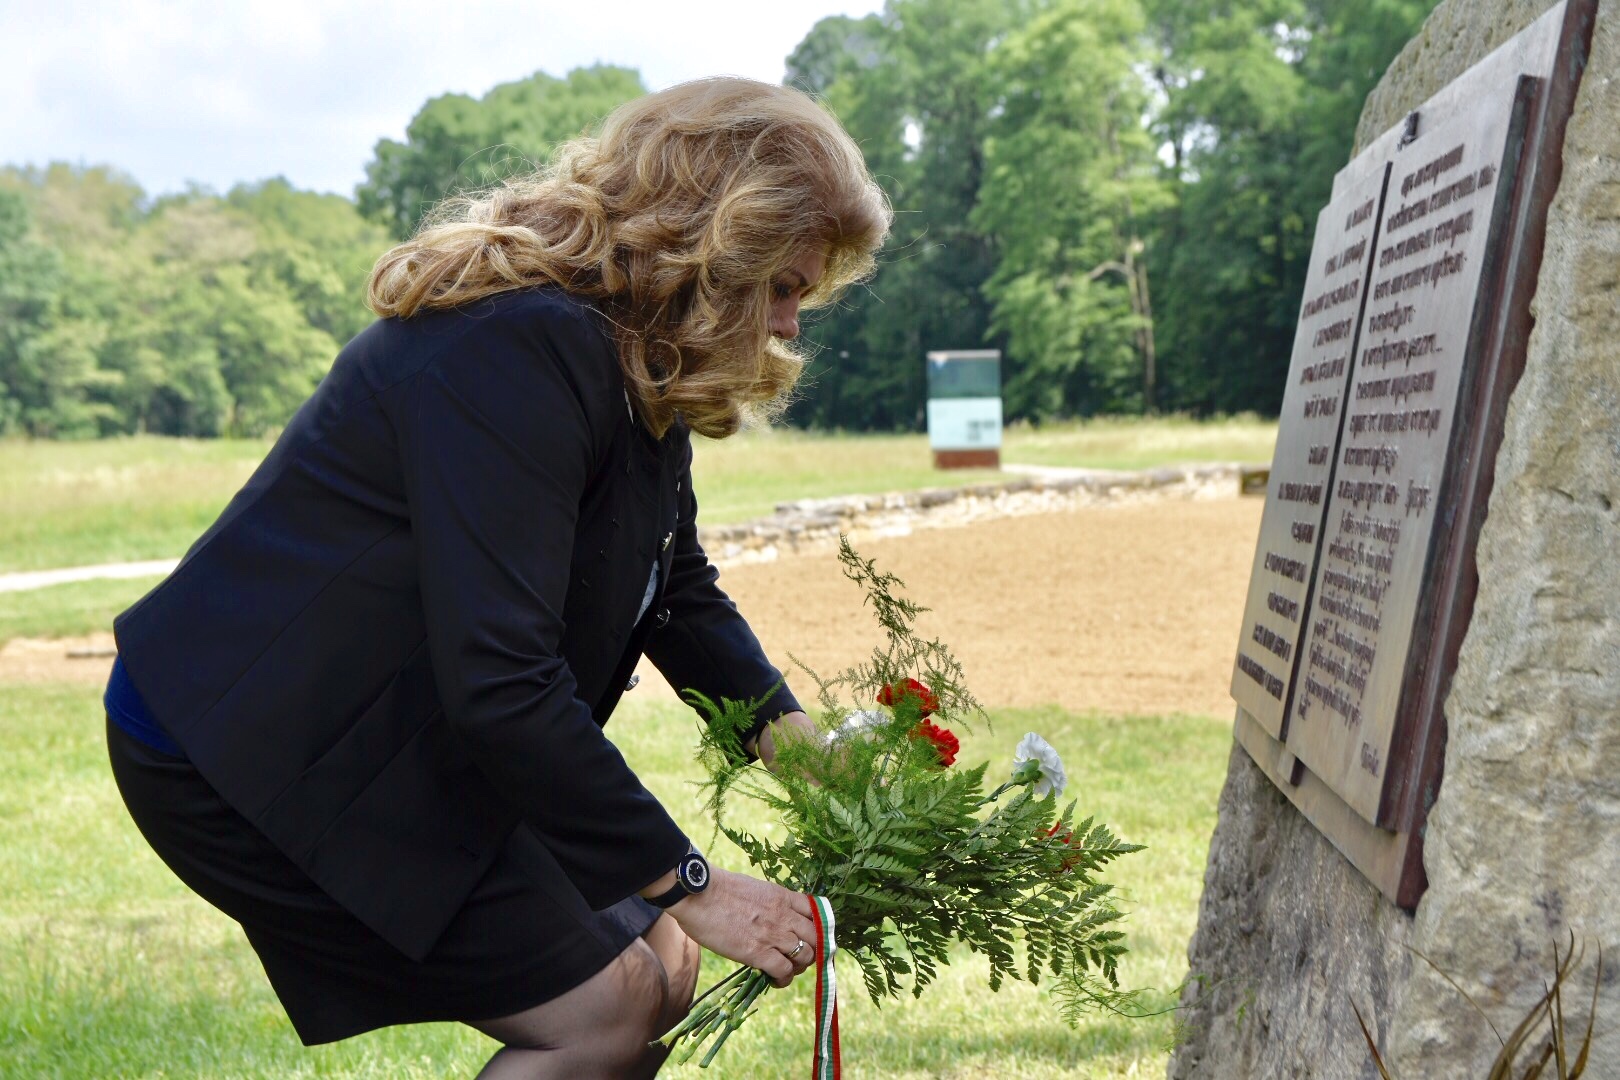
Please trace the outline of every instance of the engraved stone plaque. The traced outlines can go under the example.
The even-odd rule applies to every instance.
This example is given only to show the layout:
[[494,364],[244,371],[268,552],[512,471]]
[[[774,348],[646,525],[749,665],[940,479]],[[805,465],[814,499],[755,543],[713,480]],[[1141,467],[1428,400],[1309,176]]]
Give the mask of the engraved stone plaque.
[[1474,546],[1490,489],[1506,403],[1523,362],[1548,207],[1559,180],[1564,129],[1586,61],[1597,0],[1565,0],[1368,146],[1335,180],[1332,200],[1318,220],[1232,682],[1237,738],[1257,764],[1356,866],[1397,903],[1412,907],[1423,891],[1422,830],[1440,780],[1445,734],[1442,706],[1475,591]]
[[1280,423],[1232,682],[1231,695],[1274,738],[1283,738],[1285,713],[1323,521],[1355,343],[1370,266],[1376,254],[1372,245],[1388,168],[1380,168],[1361,183],[1338,196],[1320,213],[1282,407]]
[[1497,181],[1504,167],[1515,170],[1524,117],[1528,102],[1515,79],[1484,88],[1459,115],[1433,125],[1394,166],[1334,471],[1308,624],[1302,637],[1299,685],[1291,706],[1288,744],[1299,760],[1368,821],[1384,825],[1380,812],[1396,720],[1432,538],[1445,492],[1442,478],[1457,425],[1461,376],[1493,301],[1481,285],[1491,260],[1487,245],[1510,209]]

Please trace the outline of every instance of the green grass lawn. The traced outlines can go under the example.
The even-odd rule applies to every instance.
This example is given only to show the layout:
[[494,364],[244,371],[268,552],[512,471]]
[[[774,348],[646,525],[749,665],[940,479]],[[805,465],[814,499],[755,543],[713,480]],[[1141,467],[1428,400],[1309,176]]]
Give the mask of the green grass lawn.
[[270,448],[268,442],[256,440],[204,440],[139,437],[80,442],[0,440],[0,572],[176,557],[208,526]]
[[[0,440],[0,573],[110,562],[176,557],[205,529],[267,451],[269,444],[259,440],[196,440],[138,437],[74,443]],[[995,476],[987,471],[937,472],[933,470],[926,435],[815,434],[777,428],[718,442],[698,440],[695,470],[703,524],[727,524],[769,514],[778,503],[797,499],[976,482]],[[1252,418],[1194,421],[1182,418],[1130,419],[1114,418],[1007,431],[1004,462],[1134,469],[1181,462],[1270,460],[1276,423]]]
[[162,578],[155,576],[129,579],[101,579],[70,583],[25,591],[0,592],[0,646],[15,637],[58,637],[77,636],[111,629],[113,618],[152,588]]
[[[458,1024],[393,1029],[312,1051],[300,1047],[237,928],[181,887],[144,844],[123,812],[106,765],[97,691],[77,686],[0,687],[0,751],[8,765],[0,787],[0,1018],[0,1078],[187,1077],[437,1077],[472,1074],[494,1045]],[[1073,798],[1149,850],[1119,861],[1111,873],[1127,907],[1134,951],[1121,968],[1127,985],[1159,988],[1146,1002],[1161,1008],[1182,978],[1230,736],[1227,724],[1204,718],[1123,718],[1028,710],[1002,712],[994,734],[980,729],[965,739],[964,763],[990,758],[1000,771],[1023,730],[1039,730],[1066,754]],[[1063,1026],[1045,993],[1018,983],[990,995],[981,961],[964,955],[920,1001],[904,1000],[874,1011],[852,973],[845,984],[842,1024],[846,1064],[853,1077],[1116,1077],[1161,1075],[1174,1020],[1092,1017],[1075,1030]],[[693,717],[678,705],[642,701],[624,707],[609,729],[640,774],[693,835],[707,837],[691,754]],[[773,994],[706,1075],[691,1066],[668,1074],[753,1078],[801,1075],[809,1066],[811,986],[802,980],[787,992]],[[721,864],[740,868],[741,859],[721,841],[711,851]],[[728,968],[710,957],[703,985]]]
[[1006,432],[1003,460],[1008,462],[1128,470],[1146,469],[1165,465],[1205,462],[1271,463],[1277,432],[1277,421],[1243,415],[1202,421],[1174,416],[1146,419],[1130,417],[1104,417],[1040,427],[1014,427]]

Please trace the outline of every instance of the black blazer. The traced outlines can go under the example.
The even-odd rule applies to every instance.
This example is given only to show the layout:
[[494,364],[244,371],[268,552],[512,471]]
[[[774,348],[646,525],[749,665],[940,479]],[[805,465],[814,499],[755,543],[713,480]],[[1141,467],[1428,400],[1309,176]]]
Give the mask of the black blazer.
[[[689,437],[682,424],[657,441],[631,416],[612,340],[599,311],[553,287],[506,293],[465,309],[380,321],[352,340],[243,489],[165,581],[115,621],[119,653],[145,704],[212,786],[336,900],[410,957],[424,956],[519,821],[534,831],[592,907],[606,908],[675,866],[688,840],[601,732],[643,650],[676,688],[735,698],[773,693],[762,720],[799,707],[716,579],[697,540]],[[647,617],[635,620],[655,558],[660,582]]]

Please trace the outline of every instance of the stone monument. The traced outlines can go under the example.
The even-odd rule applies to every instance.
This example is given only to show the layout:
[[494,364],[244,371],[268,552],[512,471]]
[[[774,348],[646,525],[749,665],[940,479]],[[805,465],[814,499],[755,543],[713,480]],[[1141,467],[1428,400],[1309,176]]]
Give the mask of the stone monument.
[[[1570,934],[1620,960],[1620,913],[1606,898],[1620,877],[1620,471],[1620,23],[1594,1],[1444,0],[1367,101],[1354,155],[1319,219],[1233,681],[1237,735],[1212,846],[1183,1015],[1185,1036],[1171,1063],[1172,1077],[1377,1075],[1353,1009],[1359,1007],[1397,1077],[1483,1076],[1498,1047],[1488,1023],[1438,971],[1457,981],[1505,1033],[1531,1008]],[[1620,984],[1600,1004],[1594,1076],[1620,1075]],[[1591,963],[1577,975],[1575,997],[1591,991]]]

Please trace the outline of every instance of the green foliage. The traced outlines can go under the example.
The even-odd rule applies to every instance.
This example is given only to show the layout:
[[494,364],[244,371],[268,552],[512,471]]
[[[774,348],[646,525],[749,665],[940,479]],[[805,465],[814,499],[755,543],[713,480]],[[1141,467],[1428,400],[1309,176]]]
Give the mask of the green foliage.
[[1345,160],[1362,102],[1392,57],[1417,29],[1436,0],[1017,0],[1012,3],[890,0],[882,14],[858,21],[837,17],[819,22],[789,60],[789,81],[820,93],[855,136],[897,210],[896,227],[877,279],[805,331],[819,350],[809,387],[792,415],[797,422],[826,427],[918,429],[924,412],[923,355],[932,348],[1002,348],[1008,417],[1032,419],[1164,408],[1200,413],[1277,410],[1317,211]]
[[31,209],[20,194],[0,188],[0,433],[18,429],[48,435],[95,434],[97,419],[103,412],[92,399],[93,392],[106,381],[98,373],[93,350],[94,335],[64,312],[63,295],[67,282],[60,253],[39,242],[33,234]]
[[[887,191],[898,213],[876,280],[806,326],[805,339],[818,349],[805,391],[790,415],[796,423],[832,428],[919,430],[923,426],[925,387],[923,356],[927,349],[973,347],[991,339],[992,304],[981,288],[996,266],[994,239],[969,220],[985,173],[983,148],[997,103],[997,89],[989,61],[995,43],[1024,22],[1030,5],[1020,0],[893,0],[877,19],[832,24],[845,35],[851,54],[843,63],[816,62],[814,83],[831,77],[823,95],[864,151],[869,169]],[[830,36],[820,23],[807,41],[821,41]],[[810,56],[793,55],[808,70]]]
[[1167,194],[1156,165],[1153,142],[1141,119],[1149,111],[1148,86],[1136,73],[1148,60],[1140,9],[1135,0],[1058,0],[1000,43],[992,55],[992,70],[1003,96],[1000,113],[984,146],[987,167],[972,220],[998,240],[999,263],[982,288],[995,305],[992,330],[1007,335],[1005,401],[1011,414],[1038,418],[1064,415],[1083,402],[1086,411],[1137,412],[1144,410],[1143,337],[1147,322],[1135,293],[1142,287],[1135,257],[1142,251],[1144,223],[1166,203]]
[[859,19],[838,15],[823,18],[815,24],[805,38],[787,58],[785,83],[818,97],[826,95],[845,73],[872,68],[881,58],[881,40],[884,34],[883,22],[878,15],[869,15]]
[[[945,348],[1000,347],[1010,421],[1169,410],[1204,415],[1278,408],[1316,216],[1347,153],[1364,97],[1436,0],[891,0],[878,15],[821,19],[787,59],[787,81],[820,96],[852,133],[898,214],[877,278],[805,327],[815,355],[791,421],[825,429],[917,431],[925,424],[925,352]],[[480,98],[448,93],[422,105],[402,140],[379,140],[356,201],[294,190],[284,179],[151,201],[130,179],[107,167],[0,168],[0,432],[70,438],[138,432],[210,436],[274,431],[313,387],[336,350],[371,319],[362,302],[366,272],[392,239],[409,236],[437,200],[524,172],[623,102],[646,92],[637,71],[603,64],[501,84]]]
[[201,190],[149,202],[135,185],[107,169],[58,165],[42,169],[0,169],[0,411],[0,429],[36,436],[77,437],[145,432],[179,435],[260,434],[280,426],[312,391],[341,345],[371,320],[363,302],[366,272],[387,243],[385,231],[359,217],[352,203],[340,197],[296,191],[282,179],[236,188],[223,199]]
[[[1009,978],[1035,983],[1049,976],[1063,1015],[1072,1025],[1087,1007],[1123,1011],[1135,996],[1119,990],[1117,966],[1127,947],[1102,869],[1141,846],[1122,842],[1092,817],[1076,823],[1074,802],[1059,810],[1054,792],[1034,797],[1038,770],[1023,768],[986,795],[984,766],[949,769],[920,725],[926,716],[961,727],[983,711],[961,683],[961,668],[943,644],[916,636],[913,621],[923,609],[898,593],[902,583],[858,555],[844,539],[839,554],[846,576],[862,588],[886,639],[867,660],[830,679],[819,679],[827,744],[783,738],[770,772],[746,763],[739,752],[743,734],[753,728],[757,703],[717,702],[690,695],[708,717],[699,756],[710,777],[710,809],[720,833],[750,858],[756,873],[786,888],[827,897],[836,912],[838,953],[856,963],[874,1004],[908,991],[918,997],[949,963],[954,942],[987,958],[992,991]],[[666,1038],[683,1061],[707,1046],[705,1065],[770,985],[762,973],[741,969],[713,988]],[[888,711],[844,715],[837,692],[868,702],[907,677],[919,677],[934,701],[915,693],[892,695]],[[756,822],[761,813],[786,828],[784,839],[772,839],[732,823],[738,816]],[[739,798],[749,803],[745,815],[734,813]]]
[[349,340],[372,320],[364,304],[365,285],[376,258],[390,245],[386,229],[358,215],[354,202],[341,196],[298,190],[281,177],[254,184],[237,186],[228,193],[224,203],[251,218],[257,236],[255,267],[282,288],[300,309],[308,323],[340,343]]
[[543,157],[556,141],[578,134],[623,101],[645,92],[636,72],[600,65],[573,71],[562,81],[543,75],[497,87],[480,100],[450,94],[428,102],[413,121],[405,143],[382,140],[357,203],[339,196],[300,191],[281,178],[238,186],[222,197],[201,189],[152,201],[131,180],[106,167],[0,168],[0,434],[77,438],[148,432],[184,436],[257,435],[278,429],[314,389],[340,347],[372,320],[363,300],[368,272],[393,235],[407,236],[428,204],[451,191],[486,185]]
[[576,69],[560,80],[540,72],[522,80],[498,85],[478,100],[463,94],[445,94],[426,103],[408,125],[405,143],[385,138],[377,143],[365,182],[357,188],[358,206],[364,215],[384,225],[401,240],[414,233],[423,215],[442,198],[463,191],[482,189],[530,169],[545,159],[555,144],[579,135],[622,103],[646,93],[638,72],[632,69],[600,64]]
[[1419,27],[1437,0],[1244,0],[1144,0],[1161,57],[1153,75],[1164,104],[1154,123],[1173,160],[1168,176],[1177,197],[1158,222],[1150,254],[1166,379],[1179,406],[1197,410],[1275,412],[1280,404],[1317,213],[1327,200],[1333,175],[1346,162],[1362,103],[1392,58]]

